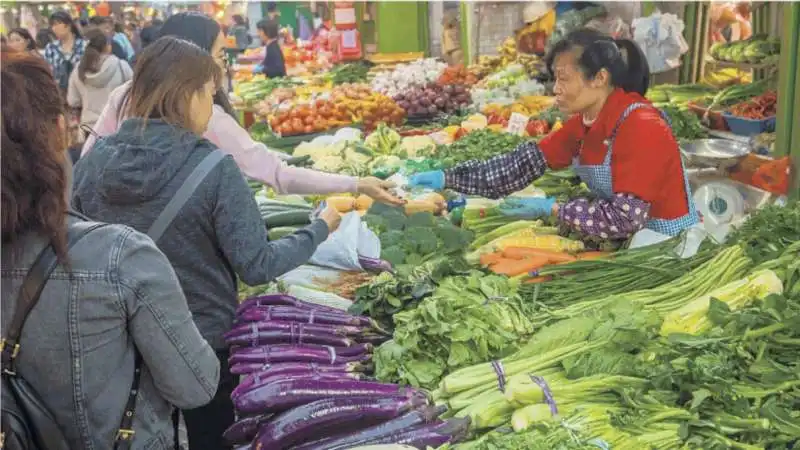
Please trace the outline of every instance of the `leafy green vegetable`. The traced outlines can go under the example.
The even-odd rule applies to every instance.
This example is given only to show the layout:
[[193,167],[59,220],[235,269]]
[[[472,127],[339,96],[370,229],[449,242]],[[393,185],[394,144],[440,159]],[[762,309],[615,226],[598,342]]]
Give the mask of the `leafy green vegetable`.
[[516,350],[516,344],[532,332],[533,328],[516,293],[516,284],[505,277],[472,272],[469,276],[452,277],[442,280],[431,296],[425,299],[414,309],[405,310],[394,315],[395,328],[392,340],[382,345],[375,351],[376,376],[381,380],[405,383],[429,388],[435,386],[446,371],[506,355]]
[[740,242],[746,254],[757,264],[767,261],[776,259],[792,244],[800,240],[800,203],[796,202],[785,206],[768,205],[754,212],[748,218],[742,225],[734,229],[728,238],[729,241]]
[[444,168],[449,168],[459,163],[471,160],[483,160],[512,151],[519,145],[528,139],[511,133],[496,132],[486,129],[472,131],[460,139],[449,145],[438,145],[435,150],[421,152],[421,156],[427,156],[438,159],[442,164]]

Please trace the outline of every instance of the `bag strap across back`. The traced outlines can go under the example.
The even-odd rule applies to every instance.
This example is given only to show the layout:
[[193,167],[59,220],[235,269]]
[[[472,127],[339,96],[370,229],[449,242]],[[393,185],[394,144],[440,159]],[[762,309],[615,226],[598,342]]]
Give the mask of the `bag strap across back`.
[[[24,279],[18,295],[15,312],[6,332],[6,336],[0,342],[0,353],[2,361],[2,370],[4,374],[15,375],[15,359],[19,352],[20,346],[19,341],[22,329],[29,314],[38,301],[48,279],[58,264],[58,260],[52,245],[47,245],[39,254]],[[225,154],[218,149],[207,155],[190,174],[151,226],[147,234],[156,243],[191,196],[214,167],[224,158]],[[115,439],[114,449],[119,450],[129,450],[134,433],[133,423],[141,374],[142,357],[139,351],[135,348],[134,376],[119,429]],[[105,225],[96,223],[77,222],[69,226],[67,231],[68,251],[79,241],[90,232]]]

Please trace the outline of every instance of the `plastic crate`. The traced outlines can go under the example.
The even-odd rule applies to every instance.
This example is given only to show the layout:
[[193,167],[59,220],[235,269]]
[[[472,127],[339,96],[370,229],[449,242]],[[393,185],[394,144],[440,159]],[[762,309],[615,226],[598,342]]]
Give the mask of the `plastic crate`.
[[771,132],[775,130],[776,121],[776,117],[772,117],[760,120],[742,118],[740,117],[734,116],[726,112],[723,116],[730,130],[735,134],[745,136],[751,136],[766,132]]

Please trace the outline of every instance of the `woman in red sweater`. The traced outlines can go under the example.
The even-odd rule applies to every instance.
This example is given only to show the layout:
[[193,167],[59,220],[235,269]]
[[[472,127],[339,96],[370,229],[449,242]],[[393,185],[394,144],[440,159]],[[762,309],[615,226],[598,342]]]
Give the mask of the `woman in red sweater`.
[[549,168],[559,170],[571,165],[597,198],[580,198],[561,204],[550,198],[507,199],[500,207],[505,214],[528,218],[556,215],[562,224],[588,237],[617,240],[627,239],[644,227],[671,236],[699,222],[677,143],[666,120],[644,96],[649,84],[649,71],[645,57],[636,44],[629,40],[616,40],[585,28],[572,33],[554,46],[546,60],[548,68],[555,77],[555,91],[558,107],[573,115],[561,129],[550,134],[538,143],[528,142],[509,153],[484,161],[469,161],[446,171],[426,172],[413,176],[409,184],[439,189],[447,187],[463,193],[494,198],[501,198],[526,187]]

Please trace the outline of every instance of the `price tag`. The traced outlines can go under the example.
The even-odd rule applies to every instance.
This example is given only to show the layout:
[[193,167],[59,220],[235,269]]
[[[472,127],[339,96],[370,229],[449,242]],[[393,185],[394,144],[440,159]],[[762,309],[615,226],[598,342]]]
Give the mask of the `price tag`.
[[452,142],[450,135],[445,131],[438,131],[428,135],[437,145],[441,145],[448,144]]
[[522,135],[524,132],[527,124],[529,120],[529,117],[519,113],[515,112],[511,114],[508,125],[506,131],[513,134]]

